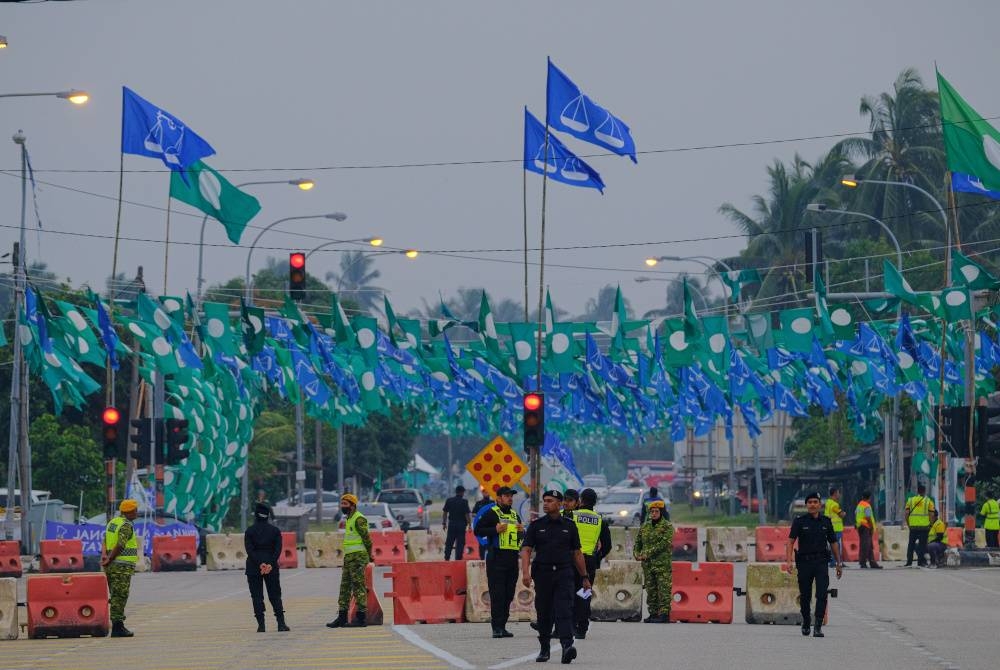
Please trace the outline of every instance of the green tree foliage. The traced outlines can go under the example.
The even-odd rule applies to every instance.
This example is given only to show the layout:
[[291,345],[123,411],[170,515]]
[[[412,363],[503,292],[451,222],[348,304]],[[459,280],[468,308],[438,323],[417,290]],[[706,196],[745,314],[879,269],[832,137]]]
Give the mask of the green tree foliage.
[[[356,475],[365,483],[392,476],[402,471],[413,457],[415,440],[422,420],[420,414],[411,409],[395,406],[386,414],[370,414],[365,424],[357,427],[345,426],[345,469],[347,476]],[[336,455],[334,452],[324,472],[325,481],[336,481]]]
[[372,313],[381,308],[384,289],[373,284],[381,275],[380,270],[374,269],[375,259],[370,252],[358,251],[347,251],[342,253],[339,266],[340,272],[327,271],[325,278],[339,295],[344,294],[350,297],[360,310],[367,313]]
[[795,462],[810,465],[832,466],[836,460],[857,451],[860,444],[854,437],[850,421],[844,409],[847,401],[842,397],[838,397],[839,408],[825,417],[819,408],[811,407],[809,417],[797,418],[793,420],[794,435],[786,440],[785,451]]
[[83,514],[93,514],[103,510],[104,502],[103,482],[104,478],[103,460],[100,446],[87,428],[75,425],[62,425],[52,414],[43,414],[32,421],[30,432],[30,439],[32,451],[32,478],[34,488],[52,491],[53,496],[75,505],[82,492],[84,503]]

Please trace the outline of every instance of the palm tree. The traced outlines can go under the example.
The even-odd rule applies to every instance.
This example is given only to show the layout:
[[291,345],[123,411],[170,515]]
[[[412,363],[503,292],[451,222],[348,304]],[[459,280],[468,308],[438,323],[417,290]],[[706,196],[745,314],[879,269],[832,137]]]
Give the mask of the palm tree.
[[679,317],[684,316],[683,280],[687,279],[696,311],[700,314],[706,313],[723,304],[719,298],[708,295],[707,282],[703,283],[699,277],[682,272],[678,277],[669,281],[666,286],[665,295],[665,307],[651,310],[643,314],[643,318],[647,318],[663,316],[670,317]]
[[380,271],[373,268],[375,260],[371,254],[360,251],[347,251],[342,256],[340,262],[340,273],[328,272],[325,277],[327,281],[336,282],[334,289],[337,293],[349,293],[354,302],[365,312],[372,313],[379,305],[381,296],[385,293],[385,289],[369,283],[381,277]]
[[[618,287],[614,285],[609,284],[601,288],[596,298],[588,299],[585,305],[585,313],[577,318],[582,321],[611,321],[615,308],[615,299]],[[626,314],[630,314],[632,310],[629,301],[623,296],[624,305]]]

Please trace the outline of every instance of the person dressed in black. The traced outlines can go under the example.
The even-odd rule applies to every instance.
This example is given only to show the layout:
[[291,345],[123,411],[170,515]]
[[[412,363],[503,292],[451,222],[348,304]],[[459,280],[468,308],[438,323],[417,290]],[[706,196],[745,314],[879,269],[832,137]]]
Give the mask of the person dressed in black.
[[[550,641],[553,634],[553,623],[562,647],[561,662],[567,664],[578,656],[574,646],[573,607],[575,575],[579,576],[584,590],[590,590],[592,586],[581,550],[581,543],[576,523],[561,515],[562,493],[555,490],[543,492],[542,505],[544,515],[529,525],[521,548],[522,580],[526,588],[535,580],[535,602],[540,648],[536,661],[544,662],[550,659]],[[531,563],[532,549],[536,555]]]
[[444,560],[449,561],[453,547],[455,560],[461,560],[464,555],[465,535],[467,530],[471,525],[471,513],[468,502],[465,497],[465,487],[459,484],[455,490],[455,496],[446,500],[443,508],[442,527],[447,530],[445,546]]
[[[572,518],[577,527],[589,581],[593,584],[602,560],[612,551],[612,541],[609,527],[602,517],[593,510],[597,500],[596,492],[589,487],[580,492],[579,506],[573,513]],[[589,629],[591,609],[591,599],[574,595],[574,619],[575,635],[577,639],[584,639]],[[578,575],[576,579],[575,590],[579,591],[583,586],[582,581],[583,577]]]
[[514,490],[505,486],[497,489],[497,504],[481,515],[474,529],[475,535],[488,538],[486,558],[486,568],[491,604],[492,638],[514,637],[512,633],[506,629],[510,607],[515,595],[518,575],[518,554],[524,534],[524,527],[518,513],[512,507]]
[[271,511],[266,504],[256,503],[254,514],[255,521],[245,532],[244,540],[247,557],[245,572],[250,592],[255,617],[258,624],[257,632],[265,632],[264,613],[264,587],[266,586],[268,597],[278,624],[278,631],[290,631],[285,622],[280,582],[278,560],[282,551],[282,536],[278,528],[269,522]]
[[[822,626],[826,614],[829,582],[828,563],[831,550],[835,561],[837,579],[842,577],[843,564],[838,541],[830,519],[820,513],[821,505],[819,492],[807,494],[805,500],[807,513],[795,518],[791,527],[786,547],[786,560],[785,569],[790,572],[792,568],[794,544],[799,543],[794,555],[794,564],[797,574],[800,596],[800,606],[802,617],[802,634],[807,637],[810,632],[810,622],[814,624],[812,630],[814,637],[824,637]],[[810,607],[812,598],[813,584],[815,582],[815,618],[811,620]]]
[[[483,486],[481,489],[482,497],[476,501],[472,509],[472,514],[475,522],[477,521],[481,510],[485,507],[492,506],[494,503],[487,490]],[[488,544],[481,540],[478,543],[479,559],[484,560],[486,556],[487,545]]]

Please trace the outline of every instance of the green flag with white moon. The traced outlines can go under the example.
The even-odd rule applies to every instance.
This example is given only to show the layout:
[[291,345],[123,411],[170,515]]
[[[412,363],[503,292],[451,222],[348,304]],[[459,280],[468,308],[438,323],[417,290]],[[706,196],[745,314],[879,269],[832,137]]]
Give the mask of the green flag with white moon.
[[257,199],[235,187],[219,173],[199,160],[187,168],[188,184],[184,180],[179,172],[172,170],[169,195],[173,198],[190,205],[222,223],[230,240],[235,244],[239,244],[243,232],[249,222],[260,211],[261,207]]

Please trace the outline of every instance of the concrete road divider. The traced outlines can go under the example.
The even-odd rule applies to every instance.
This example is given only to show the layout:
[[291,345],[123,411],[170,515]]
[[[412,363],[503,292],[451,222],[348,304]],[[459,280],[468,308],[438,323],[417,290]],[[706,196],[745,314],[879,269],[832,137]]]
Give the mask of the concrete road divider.
[[884,560],[889,561],[904,561],[906,558],[906,552],[908,541],[908,530],[899,526],[894,526],[886,525],[881,527],[882,535],[882,540],[881,553]]
[[749,541],[749,533],[747,527],[707,527],[706,532],[706,557],[708,562],[745,562],[749,559],[747,549]]
[[15,640],[19,637],[17,595],[17,579],[12,577],[0,578],[0,640]]
[[380,566],[406,562],[406,556],[405,537],[403,531],[370,531],[375,565]]
[[642,617],[643,587],[643,575],[640,561],[611,560],[596,572],[591,607],[591,621],[639,621]]
[[305,537],[305,568],[326,568],[343,567],[343,552],[344,532],[306,532]]
[[40,540],[40,572],[45,573],[83,572],[83,560],[82,541],[78,539],[67,539],[65,540]]
[[713,563],[705,562],[694,564],[687,562],[673,562],[673,601],[670,614],[670,622],[707,623],[732,623],[733,615],[733,602],[734,568],[732,563]]
[[749,624],[801,625],[801,617],[797,579],[794,574],[785,571],[780,563],[751,563],[747,565],[745,596],[745,621]]
[[406,625],[416,623],[464,623],[467,578],[465,561],[438,561],[417,563],[396,563],[387,575],[393,582],[392,590],[384,595],[393,599],[394,625]]
[[[368,563],[365,569],[365,581],[367,596],[367,600],[366,621],[367,625],[383,625],[384,621],[384,613],[379,599],[374,587],[374,564]],[[352,598],[349,605],[348,612],[348,620],[353,622],[357,610],[355,598]]]
[[107,635],[110,629],[109,595],[106,576],[100,573],[79,573],[62,575],[28,575],[26,588],[28,636],[33,639],[48,637],[78,637],[84,634],[102,638]]
[[406,532],[407,559],[412,562],[420,562],[439,561],[443,560],[444,554],[445,535],[444,531],[433,529],[413,530]]
[[298,557],[297,538],[295,532],[282,532],[282,552],[278,561],[278,567],[281,569],[293,569],[298,568],[299,562]]
[[631,547],[631,543],[628,534],[628,529],[623,526],[609,526],[612,543],[612,549],[605,560],[632,560]]
[[786,559],[786,546],[790,529],[786,526],[758,526],[755,531],[755,558],[757,562],[780,562]]
[[696,562],[698,557],[698,541],[697,536],[698,532],[698,528],[693,526],[674,526],[673,550],[672,555],[674,561],[685,561]]
[[[19,541],[0,541],[0,577],[11,577],[16,578],[22,576],[22,566],[20,556],[20,546]],[[3,621],[0,619],[0,629],[3,625]]]
[[138,559],[135,568],[135,572],[139,572],[143,573],[151,571],[151,559],[145,554],[146,541],[144,536],[138,533],[136,536],[138,547]]
[[225,570],[244,570],[246,566],[246,554],[243,534],[209,534],[206,538],[206,551],[207,555],[206,566],[208,571]]
[[196,571],[198,566],[197,545],[197,538],[192,535],[181,535],[175,536],[157,535],[153,537],[152,552],[152,572],[191,571]]
[[[466,568],[466,581],[465,620],[471,623],[482,623],[491,621],[490,598],[485,564],[484,560],[470,560],[465,562]],[[509,621],[535,621],[534,600],[534,588],[525,588],[522,584],[519,573],[516,587],[515,596],[509,610]]]

